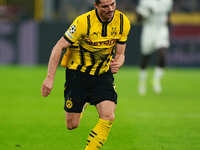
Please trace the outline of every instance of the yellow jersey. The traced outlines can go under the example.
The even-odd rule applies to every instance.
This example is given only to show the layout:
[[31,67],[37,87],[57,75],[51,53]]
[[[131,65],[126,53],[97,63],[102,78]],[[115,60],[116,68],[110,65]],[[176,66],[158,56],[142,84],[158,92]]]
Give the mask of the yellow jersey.
[[113,17],[111,21],[107,22],[103,22],[98,15],[96,9],[79,16],[73,22],[65,33],[64,36],[65,39],[72,44],[67,50],[62,59],[61,65],[70,69],[77,70],[88,73],[91,75],[99,75],[109,70],[109,65],[115,50],[115,46],[117,43],[122,44],[126,44],[128,34],[130,29],[130,23],[127,17],[120,11],[116,10]]

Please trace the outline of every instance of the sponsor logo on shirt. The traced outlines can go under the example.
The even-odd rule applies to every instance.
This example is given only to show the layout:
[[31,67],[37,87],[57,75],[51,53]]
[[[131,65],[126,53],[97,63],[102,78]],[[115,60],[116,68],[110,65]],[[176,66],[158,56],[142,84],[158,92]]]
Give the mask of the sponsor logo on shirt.
[[109,40],[103,41],[93,42],[89,39],[85,39],[85,41],[88,45],[97,46],[106,45],[106,46],[115,44],[116,43],[116,39]]

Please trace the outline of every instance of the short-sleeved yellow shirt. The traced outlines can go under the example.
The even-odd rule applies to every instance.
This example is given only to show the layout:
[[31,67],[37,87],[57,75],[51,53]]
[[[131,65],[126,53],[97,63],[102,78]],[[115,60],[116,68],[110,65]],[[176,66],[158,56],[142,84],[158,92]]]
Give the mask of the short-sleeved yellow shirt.
[[86,72],[92,75],[98,75],[108,71],[110,62],[114,53],[116,43],[122,44],[126,44],[128,34],[130,29],[130,23],[127,17],[120,11],[116,10],[113,17],[111,21],[107,22],[102,22],[100,18],[97,13],[97,10],[93,10],[76,18],[66,32],[65,31],[64,38],[69,42],[73,44],[67,51],[64,56],[61,64],[66,67],[70,69],[76,70],[80,70],[82,72]]

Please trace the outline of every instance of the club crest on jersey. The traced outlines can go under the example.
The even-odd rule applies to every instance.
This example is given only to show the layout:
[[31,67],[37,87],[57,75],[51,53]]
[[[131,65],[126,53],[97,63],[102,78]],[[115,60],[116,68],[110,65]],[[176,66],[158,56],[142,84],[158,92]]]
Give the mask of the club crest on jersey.
[[101,34],[98,32],[93,32],[93,36],[96,37],[97,37]]
[[76,32],[76,26],[74,25],[72,25],[69,30],[70,33],[72,34]]
[[116,27],[112,27],[111,35],[114,36],[118,35],[117,34],[117,28]]
[[69,109],[71,109],[73,105],[72,100],[72,98],[69,98],[66,102],[66,107]]

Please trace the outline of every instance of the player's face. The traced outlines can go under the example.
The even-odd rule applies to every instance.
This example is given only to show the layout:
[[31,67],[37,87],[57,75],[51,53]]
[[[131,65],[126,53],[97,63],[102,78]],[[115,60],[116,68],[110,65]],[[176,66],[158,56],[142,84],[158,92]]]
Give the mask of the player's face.
[[98,4],[95,3],[95,6],[97,9],[98,14],[102,20],[103,21],[110,21],[112,18],[114,14],[114,12],[116,8],[116,0],[100,0],[100,3]]

